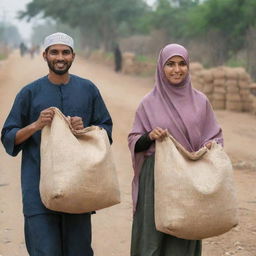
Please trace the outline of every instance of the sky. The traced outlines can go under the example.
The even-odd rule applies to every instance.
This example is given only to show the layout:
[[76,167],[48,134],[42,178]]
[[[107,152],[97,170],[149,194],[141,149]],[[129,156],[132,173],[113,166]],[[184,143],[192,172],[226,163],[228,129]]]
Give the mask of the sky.
[[[25,10],[26,4],[32,1],[33,0],[0,0],[0,21],[2,21],[10,23],[14,25],[18,28],[21,35],[25,40],[29,40],[32,30],[33,22],[37,22],[32,20],[32,22],[28,23],[24,20],[19,20],[16,18],[17,14],[17,12],[21,10]],[[144,0],[150,4],[151,4],[156,0]]]
[[18,28],[20,33],[23,38],[28,40],[30,37],[32,30],[32,24],[27,23],[25,20],[19,20],[16,18],[17,14],[17,12],[21,10],[25,10],[25,7],[27,3],[31,2],[31,0],[0,0],[0,20],[6,22],[10,23],[14,25]]

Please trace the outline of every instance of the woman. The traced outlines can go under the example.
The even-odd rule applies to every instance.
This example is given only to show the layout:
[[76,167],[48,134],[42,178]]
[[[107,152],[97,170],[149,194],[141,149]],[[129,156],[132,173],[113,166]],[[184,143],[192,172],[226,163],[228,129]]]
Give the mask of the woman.
[[133,181],[133,192],[134,214],[132,233],[131,252],[131,256],[197,256],[201,255],[201,241],[186,240],[174,237],[157,231],[155,227],[154,218],[154,141],[163,139],[169,131],[189,152],[196,151],[205,145],[210,149],[212,140],[223,143],[221,128],[217,123],[211,106],[205,95],[193,88],[192,87],[189,72],[189,59],[187,50],[183,46],[176,44],[169,44],[160,51],[156,72],[155,85],[152,91],[144,97],[137,110],[133,127],[131,132],[128,137],[130,150],[132,155],[133,165],[135,173]]

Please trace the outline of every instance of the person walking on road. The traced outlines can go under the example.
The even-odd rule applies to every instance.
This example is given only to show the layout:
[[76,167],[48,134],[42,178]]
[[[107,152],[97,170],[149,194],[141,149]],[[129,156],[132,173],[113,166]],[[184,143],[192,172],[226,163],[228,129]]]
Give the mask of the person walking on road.
[[116,44],[114,48],[114,54],[115,66],[115,70],[116,72],[120,72],[122,69],[122,54],[118,44]]
[[44,47],[43,58],[47,62],[49,69],[48,75],[44,76],[22,88],[17,95],[10,112],[4,124],[1,135],[1,140],[8,154],[15,156],[22,150],[21,178],[26,247],[30,256],[93,256],[93,251],[91,245],[91,213],[77,214],[68,214],[49,210],[42,203],[39,192],[40,172],[40,149],[41,131],[44,126],[50,125],[53,119],[54,113],[51,107],[56,107],[60,109],[64,115],[70,116],[71,124],[73,129],[78,130],[91,125],[99,126],[106,130],[111,143],[112,141],[112,121],[104,102],[98,89],[92,82],[88,80],[69,73],[69,69],[74,61],[75,56],[73,39],[66,34],[58,32],[47,36],[44,41]]

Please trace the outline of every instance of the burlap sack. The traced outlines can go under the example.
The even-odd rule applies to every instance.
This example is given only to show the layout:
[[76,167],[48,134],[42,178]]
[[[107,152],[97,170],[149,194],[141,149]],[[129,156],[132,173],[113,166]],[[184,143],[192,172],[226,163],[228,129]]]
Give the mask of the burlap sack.
[[218,100],[216,101],[220,100],[219,101],[223,100],[224,101],[226,97],[226,95],[227,94],[223,93],[214,92],[213,95],[213,100]]
[[218,66],[220,67],[212,68],[212,70],[214,78],[214,80],[224,80],[225,82],[226,76],[226,72],[224,67],[222,66]]
[[214,89],[214,93],[221,94],[225,94],[226,92],[226,88],[223,84],[223,86],[219,87],[221,86],[215,86]]
[[226,109],[228,110],[240,112],[242,111],[243,106],[241,101],[227,101],[226,104]]
[[47,208],[56,211],[71,213],[83,213],[97,210],[114,205],[120,202],[120,195],[118,182],[109,142],[106,131],[96,126],[92,126],[79,131],[79,132],[72,131],[69,121],[57,108],[53,108],[55,113],[51,126],[45,126],[42,131],[41,140],[41,165],[40,192],[42,201]]
[[212,99],[212,105],[213,109],[218,110],[222,110],[226,108],[226,104],[225,100],[216,100]]
[[238,73],[235,69],[228,67],[226,67],[226,78],[229,80],[237,80],[239,78],[239,74]]
[[201,63],[197,62],[191,62],[190,64],[190,68],[189,66],[191,72],[194,73],[192,72],[197,72],[203,69],[203,67]]
[[238,81],[236,80],[227,80],[225,83],[226,87],[228,88],[233,87],[238,88]]
[[212,83],[213,81],[213,74],[211,70],[202,70],[200,73],[201,77],[202,76],[205,83]]
[[215,78],[213,82],[215,88],[216,86],[221,87],[225,86],[225,84],[226,80],[223,78]]
[[160,231],[180,238],[196,240],[219,235],[225,233],[238,224],[237,209],[237,205],[232,175],[232,166],[228,157],[220,145],[214,142],[211,149],[204,148],[192,154],[188,152],[170,136],[166,138],[161,142],[156,141],[155,166],[155,219],[156,229]]
[[208,83],[204,85],[203,91],[206,95],[208,93],[212,93],[212,92],[214,88],[214,87],[212,83]]

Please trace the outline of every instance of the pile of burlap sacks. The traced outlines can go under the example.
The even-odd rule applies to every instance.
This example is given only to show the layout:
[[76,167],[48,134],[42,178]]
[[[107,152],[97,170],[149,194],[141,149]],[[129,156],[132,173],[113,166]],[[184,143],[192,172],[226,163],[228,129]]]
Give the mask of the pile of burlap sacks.
[[254,83],[250,85],[250,89],[252,102],[252,110],[251,112],[256,115],[256,83]]
[[[251,78],[244,68],[240,67],[234,68],[223,66],[221,66],[209,69],[205,69],[200,63],[192,62],[190,65],[190,70],[193,86],[207,95],[214,109],[219,110],[228,110],[242,112],[250,112],[256,114],[256,83],[253,83]],[[134,53],[124,52],[123,55],[122,72],[126,74],[137,75],[154,75],[156,66],[153,63],[137,61]],[[97,60],[104,60],[104,62],[113,65],[113,59],[105,58],[101,52],[97,52],[90,58]]]
[[153,63],[146,61],[137,61],[136,58],[135,54],[130,52],[124,52],[122,58],[122,72],[125,74],[140,75],[144,76],[143,75],[147,76],[148,75],[154,75],[155,71],[155,63]]
[[234,68],[222,66],[214,68],[208,69],[204,69],[200,63],[191,63],[190,68],[193,86],[207,95],[214,109],[227,110],[242,112],[251,112],[256,113],[256,95],[252,94],[254,84],[252,84],[252,80],[249,74],[244,70],[246,69],[240,67]]

